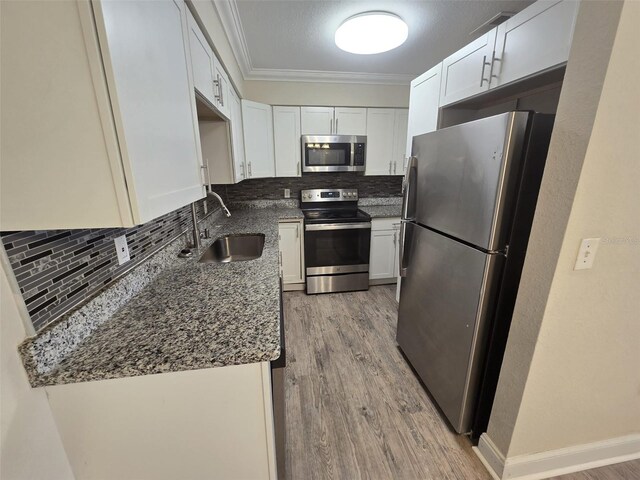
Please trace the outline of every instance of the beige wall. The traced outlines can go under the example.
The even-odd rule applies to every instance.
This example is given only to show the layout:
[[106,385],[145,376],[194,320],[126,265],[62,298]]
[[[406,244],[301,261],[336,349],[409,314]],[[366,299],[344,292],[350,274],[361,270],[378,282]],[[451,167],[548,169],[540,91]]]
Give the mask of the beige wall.
[[252,81],[248,80],[244,82],[246,99],[274,105],[298,105],[384,107],[397,107],[408,108],[409,102],[409,85],[381,85],[361,84],[296,82],[280,81]]
[[0,421],[1,438],[0,443],[0,479],[5,480],[69,480],[74,478],[57,430],[44,389],[32,389],[29,384],[23,367],[17,353],[17,346],[26,336],[17,304],[15,300],[3,265],[0,275],[0,302],[1,306],[0,321]]
[[[640,431],[640,299],[638,288],[640,277],[640,220],[638,194],[640,171],[637,140],[640,136],[640,97],[636,82],[640,75],[638,24],[640,20],[640,2],[628,0],[625,5],[609,63],[609,50],[616,28],[620,6],[619,2],[582,2],[579,14],[546,170],[499,384],[488,430],[489,438],[507,458],[600,441]],[[573,271],[573,267],[581,238],[599,237],[603,239],[592,270]],[[632,238],[617,243],[616,238]]]

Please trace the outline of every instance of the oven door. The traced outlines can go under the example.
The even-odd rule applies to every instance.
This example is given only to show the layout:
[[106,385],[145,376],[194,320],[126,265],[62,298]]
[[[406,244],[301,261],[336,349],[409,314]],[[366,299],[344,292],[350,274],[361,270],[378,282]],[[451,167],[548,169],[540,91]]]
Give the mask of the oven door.
[[356,222],[354,223],[339,223],[305,224],[305,266],[307,275],[319,275],[340,274],[362,272],[368,272],[369,266],[371,222]]
[[339,137],[305,136],[302,141],[303,155],[304,162],[303,167],[303,172],[345,172],[353,170],[353,143]]

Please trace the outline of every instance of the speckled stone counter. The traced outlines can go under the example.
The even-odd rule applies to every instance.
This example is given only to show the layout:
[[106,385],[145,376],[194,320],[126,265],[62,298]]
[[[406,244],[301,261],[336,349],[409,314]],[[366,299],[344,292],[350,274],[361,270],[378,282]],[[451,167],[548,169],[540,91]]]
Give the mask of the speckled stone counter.
[[382,205],[360,206],[360,209],[371,216],[373,218],[381,218],[400,217],[402,205],[400,203],[395,205]]
[[44,372],[29,356],[29,341],[20,347],[32,386],[41,386],[126,377],[276,360],[280,354],[280,296],[278,250],[278,219],[303,219],[301,210],[295,208],[270,208],[232,211],[232,218],[217,217],[211,221],[212,238],[203,242],[206,247],[216,238],[226,234],[241,233],[264,233],[266,238],[263,253],[259,259],[244,262],[199,264],[199,255],[173,263],[105,322],[96,328],[53,368]]

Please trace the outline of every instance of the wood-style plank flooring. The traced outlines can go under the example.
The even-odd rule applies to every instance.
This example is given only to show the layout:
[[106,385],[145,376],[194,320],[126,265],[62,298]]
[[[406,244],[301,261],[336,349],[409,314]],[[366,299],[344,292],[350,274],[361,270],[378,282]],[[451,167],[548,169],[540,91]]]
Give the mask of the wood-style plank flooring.
[[[490,476],[473,452],[467,438],[452,433],[396,346],[395,339],[397,306],[394,286],[377,286],[366,292],[307,296],[302,292],[286,292],[284,297],[287,355],[286,382],[286,477],[290,480],[311,480],[315,479],[352,480],[364,479],[379,480],[490,480]],[[632,478],[628,473],[638,473],[640,466],[629,463],[558,477],[554,480],[601,480]]]

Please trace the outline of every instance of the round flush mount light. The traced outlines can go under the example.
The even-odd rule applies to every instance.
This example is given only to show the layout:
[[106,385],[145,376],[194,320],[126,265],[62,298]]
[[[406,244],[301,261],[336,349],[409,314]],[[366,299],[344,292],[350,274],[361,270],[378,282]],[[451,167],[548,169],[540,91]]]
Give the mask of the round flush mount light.
[[335,43],[342,50],[356,54],[373,54],[385,52],[398,47],[406,41],[408,34],[408,26],[401,18],[394,14],[386,12],[366,12],[351,17],[341,24],[335,34]]

